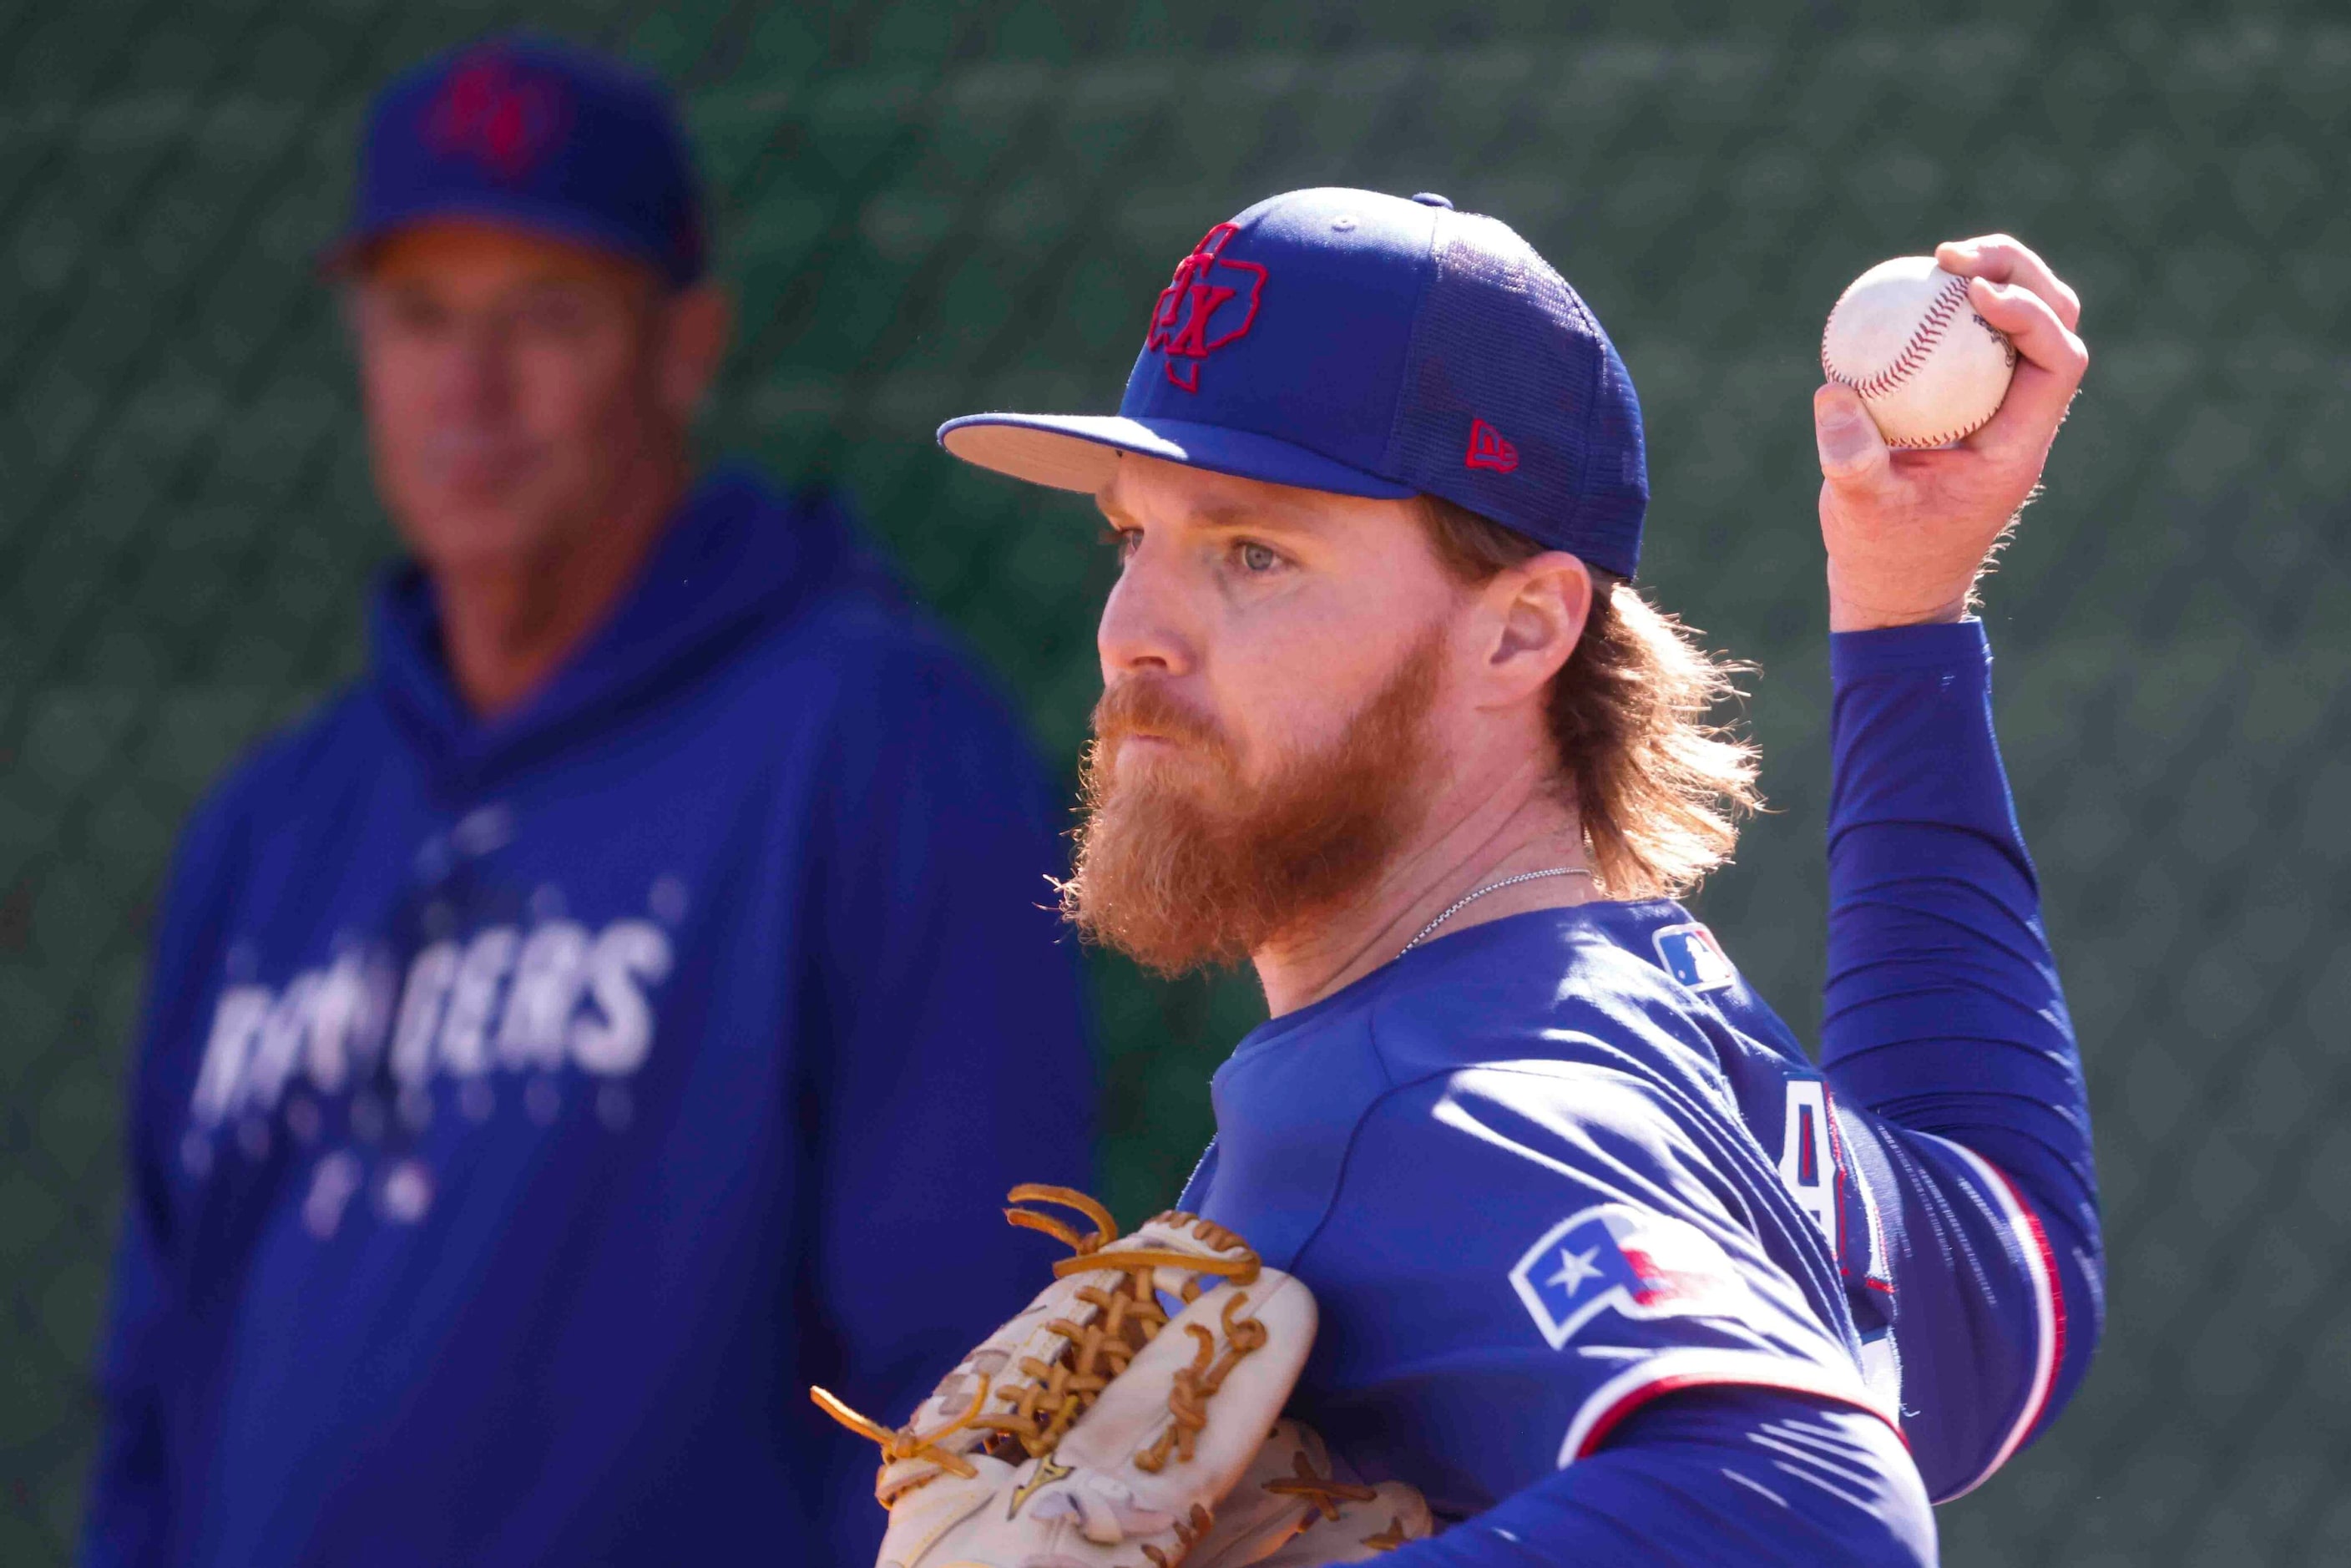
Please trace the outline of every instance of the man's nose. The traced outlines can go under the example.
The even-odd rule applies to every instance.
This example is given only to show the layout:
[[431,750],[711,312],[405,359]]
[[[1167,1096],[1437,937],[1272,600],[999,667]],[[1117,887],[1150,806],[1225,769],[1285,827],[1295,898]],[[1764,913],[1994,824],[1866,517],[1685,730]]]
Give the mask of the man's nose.
[[1098,630],[1098,649],[1104,685],[1141,672],[1181,676],[1196,666],[1196,629],[1186,612],[1186,597],[1172,563],[1146,539],[1134,548],[1106,601]]
[[449,414],[474,421],[502,418],[513,409],[514,378],[508,335],[495,322],[477,320],[468,322],[458,334],[445,372],[444,392]]

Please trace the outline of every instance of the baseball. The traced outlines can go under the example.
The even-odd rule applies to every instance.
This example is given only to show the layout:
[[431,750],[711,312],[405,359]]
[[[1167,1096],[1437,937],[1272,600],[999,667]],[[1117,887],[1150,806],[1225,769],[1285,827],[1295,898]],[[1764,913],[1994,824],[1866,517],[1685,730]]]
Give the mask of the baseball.
[[2011,340],[1975,312],[1968,297],[1968,279],[1942,269],[1932,256],[1903,256],[1874,266],[1847,287],[1830,313],[1823,338],[1822,364],[1828,378],[1858,392],[1889,447],[1925,448],[1955,443],[1980,427],[1997,412],[2010,383],[2016,355]]

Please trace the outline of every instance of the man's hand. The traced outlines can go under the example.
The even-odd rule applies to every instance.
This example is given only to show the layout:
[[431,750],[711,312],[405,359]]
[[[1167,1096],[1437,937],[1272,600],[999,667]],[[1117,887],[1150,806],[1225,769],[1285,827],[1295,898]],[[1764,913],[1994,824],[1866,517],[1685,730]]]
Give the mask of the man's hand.
[[2005,400],[1991,422],[1950,449],[1889,451],[1857,393],[1832,382],[1814,393],[1816,437],[1824,479],[1820,497],[1821,525],[1827,549],[1831,629],[1838,632],[1956,620],[1964,612],[1973,584],[2003,531],[2034,491],[2052,443],[2087,365],[2087,350],[2074,330],[2081,312],[2078,298],[2032,251],[2009,236],[1998,235],[1938,246],[1936,258],[1946,270],[1970,277],[1970,301],[1987,322],[2011,337],[2020,357]]

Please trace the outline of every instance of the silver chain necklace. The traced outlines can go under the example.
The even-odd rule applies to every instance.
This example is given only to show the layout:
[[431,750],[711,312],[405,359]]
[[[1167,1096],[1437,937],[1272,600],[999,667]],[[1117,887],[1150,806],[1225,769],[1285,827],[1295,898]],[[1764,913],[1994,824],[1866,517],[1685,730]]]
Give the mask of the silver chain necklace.
[[1573,875],[1590,877],[1593,874],[1587,869],[1581,867],[1563,867],[1541,870],[1517,874],[1477,889],[1460,898],[1431,921],[1399,951],[1398,957],[1412,951],[1447,922],[1476,900],[1494,892],[1530,881],[1552,877]]

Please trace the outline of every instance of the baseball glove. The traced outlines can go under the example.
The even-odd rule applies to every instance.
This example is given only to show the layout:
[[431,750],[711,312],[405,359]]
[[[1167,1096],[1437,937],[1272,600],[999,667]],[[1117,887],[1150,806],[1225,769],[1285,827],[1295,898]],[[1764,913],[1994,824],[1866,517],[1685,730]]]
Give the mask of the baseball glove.
[[1367,1561],[1435,1532],[1430,1511],[1418,1490],[1400,1481],[1364,1484],[1348,1478],[1312,1427],[1286,1418],[1277,1423],[1246,1473],[1217,1507],[1212,1529],[1196,1545],[1184,1568],[1311,1568]]
[[[1282,1436],[1275,1425],[1311,1345],[1317,1320],[1311,1294],[1296,1280],[1269,1268],[1231,1231],[1186,1213],[1165,1213],[1122,1239],[1107,1209],[1071,1189],[1026,1185],[1010,1193],[1009,1221],[1061,1239],[1075,1254],[1055,1265],[1056,1281],[968,1355],[936,1386],[903,1428],[891,1429],[862,1416],[820,1388],[810,1391],[820,1408],[882,1448],[876,1497],[890,1512],[879,1568],[1171,1568],[1191,1556],[1196,1568],[1234,1568],[1263,1561],[1295,1537],[1307,1518],[1359,1506],[1358,1491],[1332,1478],[1318,1438]],[[1023,1203],[1050,1204],[1082,1213],[1093,1227],[1084,1233]],[[1249,1500],[1220,1529],[1217,1511],[1238,1487]],[[1339,1554],[1283,1563],[1353,1560]]]

